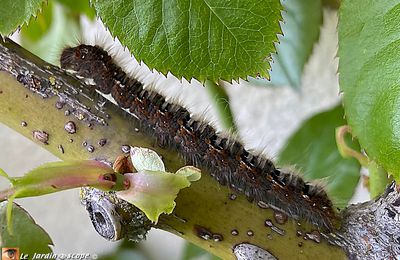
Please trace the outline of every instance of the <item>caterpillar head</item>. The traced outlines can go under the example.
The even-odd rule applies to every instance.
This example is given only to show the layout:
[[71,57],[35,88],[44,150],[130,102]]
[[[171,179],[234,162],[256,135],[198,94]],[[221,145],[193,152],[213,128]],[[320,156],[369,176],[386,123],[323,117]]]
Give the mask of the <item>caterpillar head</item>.
[[61,55],[60,60],[61,67],[64,69],[73,71],[77,74],[82,77],[89,78],[93,79],[95,83],[104,94],[109,94],[114,84],[113,78],[112,77],[115,70],[110,64],[112,64],[111,57],[104,50],[97,46],[96,46],[82,44],[75,47],[71,47],[64,49]]
[[107,53],[101,53],[105,52],[99,48],[95,46],[81,44],[75,47],[71,47],[64,49],[61,55],[60,60],[61,66],[62,68],[72,70],[80,73],[83,72],[89,72],[91,67],[86,66],[89,64],[98,63],[101,61],[101,58],[107,56]]

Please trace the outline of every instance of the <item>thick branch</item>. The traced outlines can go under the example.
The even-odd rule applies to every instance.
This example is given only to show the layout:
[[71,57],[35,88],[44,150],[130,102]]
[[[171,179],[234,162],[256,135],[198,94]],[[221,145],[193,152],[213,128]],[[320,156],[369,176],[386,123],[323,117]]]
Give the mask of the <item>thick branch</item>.
[[394,182],[387,187],[385,193],[375,200],[355,205],[351,205],[343,212],[344,222],[341,226],[339,244],[346,249],[348,257],[351,259],[383,259],[399,259],[400,255],[400,188]]
[[[85,82],[69,75],[59,68],[49,65],[8,40],[0,43],[0,70],[5,71],[0,73],[0,121],[37,142],[64,160],[91,158],[102,159],[111,162],[124,151],[124,145],[150,147],[162,155],[168,169],[173,172],[184,164],[176,152],[156,146],[154,140],[141,131],[139,121],[99,95]],[[263,251],[265,256],[283,259],[309,259],[315,256],[325,256],[335,259],[345,259],[344,251],[332,243],[340,245],[351,254],[355,241],[351,239],[353,226],[349,225],[351,217],[346,215],[343,232],[343,239],[338,235],[323,235],[308,223],[286,220],[282,214],[262,205],[258,206],[248,202],[243,196],[234,194],[226,187],[221,186],[208,175],[203,173],[202,179],[187,189],[182,190],[177,199],[177,206],[173,214],[163,216],[157,227],[173,232],[225,259],[235,258],[235,254],[241,259],[253,250],[252,257]],[[70,120],[78,130],[73,134],[66,132],[65,126]],[[39,133],[45,133],[49,135],[44,137]],[[105,203],[108,207],[113,206],[109,203]],[[126,224],[126,219],[121,225]]]

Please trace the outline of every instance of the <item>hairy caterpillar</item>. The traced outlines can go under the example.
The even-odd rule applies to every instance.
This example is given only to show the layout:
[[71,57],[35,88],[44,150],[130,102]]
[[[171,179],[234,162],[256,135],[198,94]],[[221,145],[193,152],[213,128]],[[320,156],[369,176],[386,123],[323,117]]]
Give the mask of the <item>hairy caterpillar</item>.
[[115,63],[110,55],[99,46],[83,45],[65,49],[61,56],[61,67],[75,71],[81,76],[93,79],[96,85],[97,90],[105,94],[111,94],[119,106],[130,111],[140,122],[141,126],[145,132],[155,137],[159,145],[177,150],[181,154],[188,164],[192,164],[211,174],[221,185],[227,185],[236,191],[243,192],[250,201],[261,202],[281,211],[296,219],[302,218],[322,228],[333,230],[338,218],[330,200],[325,192],[321,187],[304,181],[296,174],[276,168],[272,162],[261,155],[254,155],[247,151],[240,142],[229,138],[219,136],[213,127],[205,123],[194,120],[186,109],[178,105],[166,102],[164,97],[153,91],[145,90],[142,83],[135,79],[130,77]]

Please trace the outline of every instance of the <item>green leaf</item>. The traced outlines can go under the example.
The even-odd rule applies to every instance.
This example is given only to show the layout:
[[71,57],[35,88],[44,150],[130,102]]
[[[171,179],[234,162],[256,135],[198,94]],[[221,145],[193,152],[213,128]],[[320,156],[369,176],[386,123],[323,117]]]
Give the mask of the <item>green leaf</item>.
[[17,30],[17,28],[28,22],[32,16],[36,15],[36,14],[40,9],[44,0],[2,0],[0,6],[0,34],[4,35],[8,35],[12,33]]
[[13,235],[12,236],[8,233],[7,228],[7,220],[6,216],[7,206],[8,202],[0,202],[0,247],[4,247],[19,248],[20,255],[22,253],[27,254],[31,257],[36,253],[45,254],[53,252],[49,246],[53,244],[49,236],[41,227],[37,225],[28,213],[18,205],[14,203],[13,208],[14,216],[12,222],[14,229]]
[[114,1],[104,0],[95,0],[94,5],[98,14],[109,28],[113,35],[118,37],[122,44],[126,45],[138,60],[143,60],[146,65],[165,74],[170,72],[179,78],[183,77],[189,80],[193,77],[201,81],[207,79],[215,81],[219,79],[228,80],[243,78],[258,73],[267,78],[269,65],[267,57],[275,50],[273,42],[277,40],[276,34],[280,32],[279,23],[281,6],[278,0],[248,0],[244,1],[206,0],[187,1],[183,0],[164,1],[158,0],[144,0],[132,1],[118,0]]
[[62,5],[66,7],[70,10],[73,11],[74,14],[78,15],[82,13],[86,15],[88,18],[93,19],[94,19],[96,15],[95,12],[94,7],[93,9],[90,5],[90,1],[88,0],[58,0],[56,1],[62,4]]
[[203,249],[192,243],[186,243],[186,245],[184,249],[182,260],[193,260],[197,259],[208,260],[217,260],[221,259],[215,256]]
[[273,62],[271,65],[270,77],[271,81],[261,78],[255,78],[249,77],[249,82],[255,85],[268,86],[272,85],[277,86],[290,86],[295,88],[299,88],[301,84],[301,79],[304,66],[308,60],[312,52],[314,44],[318,39],[323,16],[323,10],[321,0],[281,0],[282,4],[285,10],[282,14],[283,18],[283,23],[282,27],[283,35],[278,36],[280,44],[276,44],[277,53],[272,54]]
[[104,177],[114,173],[113,169],[104,163],[93,160],[83,160],[81,161],[51,162],[38,167],[21,177],[8,178],[12,184],[12,187],[6,190],[0,191],[0,201],[7,199],[15,195],[15,198],[38,196],[73,188],[85,186],[91,186],[103,190],[122,189],[123,175],[115,174],[116,180],[111,180],[113,179]]
[[146,148],[135,147],[131,147],[130,152],[131,160],[134,167],[137,171],[145,171],[143,170],[156,171],[165,172],[165,168],[164,164],[162,160],[156,152],[150,149]]
[[371,160],[375,161],[400,182],[400,79],[399,75],[400,67],[400,4],[398,0],[387,0],[383,1],[369,0],[348,0],[341,3],[339,19],[339,73],[340,85],[343,92],[346,117],[354,135],[359,141]]
[[43,8],[43,13],[38,14],[37,18],[31,20],[28,26],[23,26],[21,32],[21,45],[30,51],[48,62],[56,65],[59,64],[59,52],[64,47],[73,44],[75,39],[80,35],[80,31],[79,18],[69,12],[58,3],[53,4],[49,1],[49,5]]
[[176,204],[174,200],[181,189],[185,188],[190,186],[190,182],[186,177],[172,173],[157,171],[150,171],[146,170],[141,172],[124,174],[125,178],[129,180],[130,184],[129,189],[117,192],[117,196],[135,206],[145,213],[150,221],[157,222],[159,217],[162,213],[171,214]]
[[210,80],[206,80],[204,85],[205,85],[210,99],[213,103],[215,109],[217,113],[218,118],[223,130],[233,133],[237,131],[235,123],[230,104],[229,96],[227,92],[222,84],[218,84]]
[[132,204],[145,213],[149,220],[157,223],[159,216],[163,213],[170,214],[173,210],[176,204],[174,200],[181,189],[185,188],[190,186],[191,182],[199,180],[201,176],[200,170],[192,166],[186,166],[181,168],[175,173],[165,172],[164,164],[156,152],[150,149],[137,147],[131,147],[130,152],[131,160],[134,167],[138,172],[124,174],[125,180],[129,182],[128,188],[117,193],[118,197]]
[[373,161],[369,164],[368,168],[369,172],[369,187],[371,198],[375,198],[384,193],[385,189],[389,185],[390,181],[387,174],[384,170],[384,169],[379,166]]
[[138,243],[132,243],[129,239],[125,238],[119,245],[115,250],[105,255],[101,255],[97,260],[116,260],[114,259],[123,260],[144,260],[148,259],[148,257],[146,258],[143,253],[143,250],[140,248]]
[[32,41],[37,41],[46,34],[49,30],[52,22],[53,16],[53,1],[49,1],[47,5],[43,6],[42,10],[35,18],[30,20],[29,25],[22,26],[21,31],[20,37],[24,40],[24,39],[28,39]]
[[[327,191],[333,201],[339,206],[346,206],[347,202],[352,196],[359,179],[360,173],[360,166],[356,159],[344,159],[340,154],[336,146],[335,133],[335,128],[346,123],[343,117],[343,110],[341,105],[331,110],[316,115],[309,119],[291,136],[286,145],[279,155],[279,165],[296,165],[307,180],[325,179],[327,183]],[[356,144],[350,145],[355,149],[360,147]],[[351,140],[347,140],[347,144],[351,144]]]
[[13,179],[2,169],[0,167],[0,176],[4,177],[5,178],[12,183],[13,183]]
[[199,180],[201,177],[201,170],[193,166],[185,166],[181,168],[174,174],[179,175],[184,177],[191,182]]

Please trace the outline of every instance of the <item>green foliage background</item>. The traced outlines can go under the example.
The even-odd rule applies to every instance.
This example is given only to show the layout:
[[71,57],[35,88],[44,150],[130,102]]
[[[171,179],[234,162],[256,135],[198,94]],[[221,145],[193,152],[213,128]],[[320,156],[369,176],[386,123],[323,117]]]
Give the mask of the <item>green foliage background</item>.
[[[0,6],[0,34],[6,36],[20,29],[20,41],[24,47],[51,63],[57,64],[59,52],[62,47],[73,44],[82,34],[81,19],[83,15],[91,19],[98,15],[111,31],[132,53],[139,61],[143,60],[145,64],[165,74],[170,72],[178,78],[197,79],[202,82],[209,80],[214,83],[220,80],[232,81],[240,78],[249,80],[252,85],[267,87],[276,86],[287,86],[300,89],[303,70],[319,36],[319,29],[323,19],[323,3],[336,6],[338,1],[304,0],[289,0],[235,1],[212,0],[137,1],[119,0],[115,1],[95,0],[92,8],[87,0],[51,0],[47,2],[40,0],[4,0]],[[370,186],[374,196],[378,194],[387,181],[387,171],[398,181],[400,177],[400,114],[399,105],[400,82],[399,78],[400,64],[400,3],[395,0],[380,1],[370,0],[344,0],[341,4],[339,14],[339,65],[340,87],[343,92],[344,110],[339,106],[329,111],[323,112],[307,120],[289,140],[279,157],[280,165],[296,165],[308,180],[323,178],[327,183],[329,193],[339,206],[344,206],[351,197],[359,178],[360,164],[353,159],[343,159],[339,154],[335,144],[334,131],[336,127],[348,123],[371,162],[369,166],[371,174]],[[187,259],[200,254],[194,246],[189,245],[185,254]],[[231,116],[227,101],[222,116]],[[360,147],[355,141],[351,147],[360,152]],[[37,234],[47,242],[46,234]],[[271,81],[266,80],[271,75]]]

